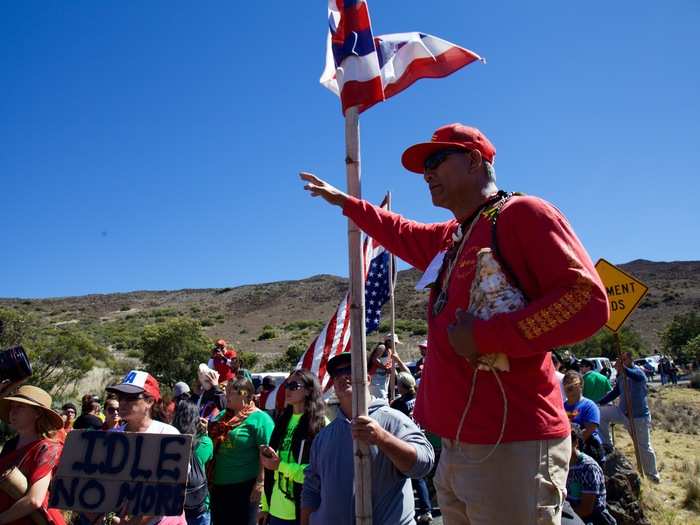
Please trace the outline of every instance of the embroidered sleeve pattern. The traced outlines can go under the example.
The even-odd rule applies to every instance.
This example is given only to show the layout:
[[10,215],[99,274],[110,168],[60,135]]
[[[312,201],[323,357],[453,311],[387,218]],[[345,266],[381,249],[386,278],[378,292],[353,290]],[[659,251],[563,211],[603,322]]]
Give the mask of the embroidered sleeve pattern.
[[590,301],[593,287],[593,283],[583,276],[579,275],[571,289],[563,294],[559,300],[521,320],[517,324],[519,329],[526,339],[533,340],[553,330],[568,321],[582,310]]

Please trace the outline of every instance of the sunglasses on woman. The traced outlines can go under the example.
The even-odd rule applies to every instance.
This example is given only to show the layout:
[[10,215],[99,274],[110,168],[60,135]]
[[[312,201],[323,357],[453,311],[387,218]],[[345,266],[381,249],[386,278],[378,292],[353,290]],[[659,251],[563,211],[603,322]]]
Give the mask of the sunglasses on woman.
[[240,389],[234,388],[228,388],[226,392],[229,394],[235,394],[241,396],[247,395],[248,391]]
[[285,387],[287,390],[294,391],[304,388],[304,384],[296,381],[290,381],[285,383]]

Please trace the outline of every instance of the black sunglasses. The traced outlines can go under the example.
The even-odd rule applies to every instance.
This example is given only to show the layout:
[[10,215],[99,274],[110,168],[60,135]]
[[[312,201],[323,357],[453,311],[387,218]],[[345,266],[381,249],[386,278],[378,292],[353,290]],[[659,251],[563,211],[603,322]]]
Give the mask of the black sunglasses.
[[107,412],[111,414],[116,413],[118,413],[118,407],[110,407],[112,406],[106,408]]
[[285,387],[287,390],[294,391],[304,388],[305,385],[296,381],[290,381],[285,383]]
[[117,397],[119,401],[126,401],[131,402],[146,398],[141,394],[118,394]]
[[440,150],[432,154],[425,159],[424,164],[424,168],[426,171],[435,169],[446,160],[449,155],[456,153],[465,153],[465,150],[457,149],[451,148],[453,149],[449,149]]

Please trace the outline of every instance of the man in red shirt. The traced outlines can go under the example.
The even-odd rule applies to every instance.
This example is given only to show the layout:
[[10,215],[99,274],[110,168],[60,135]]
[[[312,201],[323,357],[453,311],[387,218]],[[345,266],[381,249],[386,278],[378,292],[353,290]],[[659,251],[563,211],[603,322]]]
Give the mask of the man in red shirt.
[[234,378],[237,367],[237,352],[232,348],[228,348],[225,340],[219,339],[216,343],[212,351],[211,357],[207,364],[210,368],[216,370],[219,374],[219,384],[225,387],[226,383]]
[[[536,197],[507,194],[496,187],[493,165],[496,149],[479,130],[456,123],[438,128],[430,142],[414,145],[403,153],[402,164],[410,171],[423,174],[435,206],[450,209],[455,218],[444,223],[422,224],[350,196],[310,174],[302,173],[306,191],[342,208],[344,214],[393,253],[426,274],[420,281],[432,289],[427,310],[429,366],[424,369],[413,416],[423,429],[442,437],[442,454],[435,479],[441,510],[447,525],[559,523],[570,456],[569,425],[549,351],[555,347],[580,341],[593,334],[607,321],[608,311],[606,292],[586,252],[565,217],[552,205]],[[522,291],[528,301],[524,308],[483,320],[466,313],[478,253],[481,248],[492,248],[510,281]],[[507,372],[477,371],[474,364],[482,354],[505,353],[511,369]]]

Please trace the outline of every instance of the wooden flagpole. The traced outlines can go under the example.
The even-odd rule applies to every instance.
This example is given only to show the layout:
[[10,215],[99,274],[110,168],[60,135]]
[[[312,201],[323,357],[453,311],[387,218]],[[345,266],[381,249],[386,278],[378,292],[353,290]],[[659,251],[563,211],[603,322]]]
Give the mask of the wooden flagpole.
[[[390,310],[391,318],[391,335],[393,347],[393,353],[396,354],[398,350],[397,345],[394,341],[395,339],[395,305],[394,288],[395,284],[394,279],[394,272],[395,260],[394,255],[390,253],[388,269],[389,273]],[[390,372],[389,388],[388,397],[390,402],[393,401],[395,392],[396,382],[396,370],[395,361],[392,355],[392,364]],[[387,208],[390,212],[392,208],[391,194],[390,190],[387,194]]]
[[[360,230],[348,217],[348,235],[350,290],[352,375],[353,418],[368,415],[368,393],[365,316],[364,277],[362,245]],[[372,525],[371,457],[368,444],[353,440],[354,464],[354,485],[356,525]],[[359,116],[358,107],[351,107],[345,113],[346,175],[348,194],[356,198],[361,198]]]

